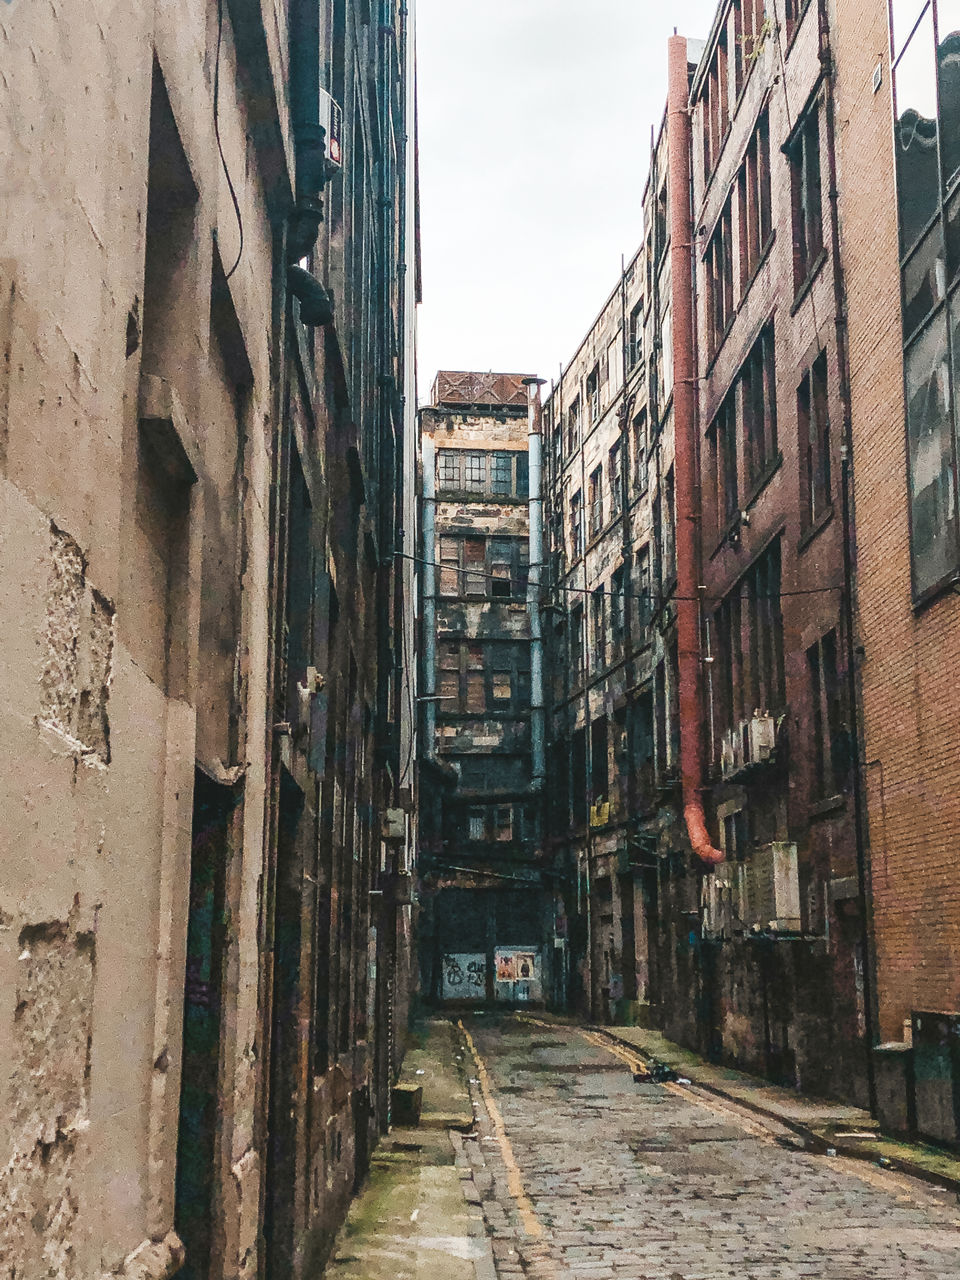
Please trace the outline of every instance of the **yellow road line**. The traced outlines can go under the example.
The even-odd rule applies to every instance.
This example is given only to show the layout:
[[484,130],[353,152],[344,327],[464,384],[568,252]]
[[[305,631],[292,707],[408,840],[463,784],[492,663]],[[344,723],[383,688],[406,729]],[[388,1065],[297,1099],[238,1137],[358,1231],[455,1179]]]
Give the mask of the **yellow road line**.
[[470,1034],[465,1027],[462,1020],[458,1020],[458,1026],[469,1048],[475,1064],[482,1094],[502,1154],[508,1177],[508,1189],[516,1202],[523,1229],[528,1236],[538,1239],[543,1237],[543,1228],[535,1213],[533,1206],[524,1188],[521,1173],[508,1138],[501,1113],[494,1098],[490,1079],[484,1063]]

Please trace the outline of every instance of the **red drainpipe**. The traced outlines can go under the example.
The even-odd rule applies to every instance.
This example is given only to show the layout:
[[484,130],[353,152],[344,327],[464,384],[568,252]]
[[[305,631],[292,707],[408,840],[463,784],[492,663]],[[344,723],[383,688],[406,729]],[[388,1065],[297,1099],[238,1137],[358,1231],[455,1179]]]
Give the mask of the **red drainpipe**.
[[691,127],[688,106],[688,63],[686,38],[676,35],[669,38],[667,124],[671,251],[671,294],[673,327],[677,600],[680,736],[680,763],[685,824],[693,851],[701,861],[712,866],[723,861],[725,855],[712,845],[707,829],[702,799],[703,773],[703,704],[701,677],[698,541],[700,512],[697,459],[696,381],[692,273],[692,228],[690,204]]

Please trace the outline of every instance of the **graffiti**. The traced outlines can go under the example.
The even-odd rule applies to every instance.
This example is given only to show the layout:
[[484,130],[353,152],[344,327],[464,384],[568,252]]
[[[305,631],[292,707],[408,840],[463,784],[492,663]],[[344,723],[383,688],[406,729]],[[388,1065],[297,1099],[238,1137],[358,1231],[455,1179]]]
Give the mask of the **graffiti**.
[[442,957],[442,998],[447,999],[483,999],[486,989],[486,957],[482,954],[448,954]]

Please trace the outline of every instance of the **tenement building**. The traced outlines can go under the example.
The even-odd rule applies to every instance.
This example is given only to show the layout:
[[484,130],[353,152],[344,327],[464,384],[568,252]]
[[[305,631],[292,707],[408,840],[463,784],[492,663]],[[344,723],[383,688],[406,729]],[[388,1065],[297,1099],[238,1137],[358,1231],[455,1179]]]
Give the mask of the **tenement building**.
[[421,409],[423,606],[422,751],[419,951],[423,994],[438,1001],[516,1004],[563,1001],[563,939],[557,944],[554,890],[541,869],[541,815],[545,768],[539,589],[541,518],[539,406],[537,380],[509,374],[440,371],[428,406]]
[[415,448],[411,326],[417,297],[412,33],[409,5],[211,3],[61,10],[13,3],[0,16],[5,59],[0,98],[5,204],[0,237],[0,634],[0,812],[0,1069],[4,1120],[0,1179],[0,1271],[13,1275],[200,1277],[295,1276],[319,1263],[387,1115],[404,1001],[411,908],[403,903],[413,845],[410,629],[403,612],[414,588],[412,525],[400,513]]
[[647,994],[643,916],[634,854],[641,846],[641,818],[657,811],[656,742],[657,693],[662,718],[666,715],[665,645],[647,643],[659,544],[651,526],[660,491],[656,466],[650,467],[650,448],[658,433],[651,428],[646,364],[647,258],[640,250],[629,263],[590,330],[552,388],[544,410],[548,536],[544,609],[548,668],[548,729],[547,850],[568,891],[565,907],[572,961],[570,1002],[587,1015],[610,1022]]

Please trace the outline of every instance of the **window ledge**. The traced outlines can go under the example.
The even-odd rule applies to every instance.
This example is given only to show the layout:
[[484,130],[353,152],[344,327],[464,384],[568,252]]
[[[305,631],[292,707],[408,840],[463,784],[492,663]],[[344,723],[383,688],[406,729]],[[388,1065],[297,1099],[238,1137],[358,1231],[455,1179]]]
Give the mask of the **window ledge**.
[[183,411],[175,388],[171,382],[157,375],[141,374],[138,396],[138,415],[141,434],[149,440],[163,468],[174,482],[190,486],[196,483],[201,472],[201,458],[198,440]]
[[840,792],[821,799],[810,804],[808,811],[808,815],[811,820],[835,814],[846,807],[846,796]]
[[794,316],[811,290],[827,258],[827,247],[823,246],[812,263],[805,278],[799,285],[790,309],[790,317]]
[[806,527],[798,540],[797,548],[800,553],[806,549],[832,520],[834,513],[832,502],[812,524]]

